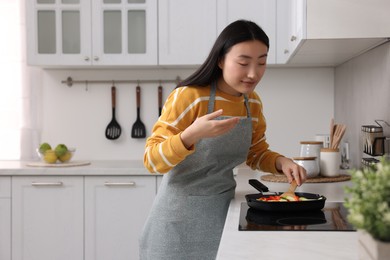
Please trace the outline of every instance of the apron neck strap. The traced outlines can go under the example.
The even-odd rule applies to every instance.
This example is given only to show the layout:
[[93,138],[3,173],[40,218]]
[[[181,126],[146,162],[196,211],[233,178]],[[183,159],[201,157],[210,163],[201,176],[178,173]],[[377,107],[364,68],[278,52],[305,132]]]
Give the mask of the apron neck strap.
[[[211,84],[210,94],[208,106],[208,114],[213,112],[214,111],[215,99],[217,86],[216,81],[213,81]],[[248,98],[246,94],[244,94],[245,108],[246,106],[247,113],[247,117],[249,118],[251,117],[249,105]]]

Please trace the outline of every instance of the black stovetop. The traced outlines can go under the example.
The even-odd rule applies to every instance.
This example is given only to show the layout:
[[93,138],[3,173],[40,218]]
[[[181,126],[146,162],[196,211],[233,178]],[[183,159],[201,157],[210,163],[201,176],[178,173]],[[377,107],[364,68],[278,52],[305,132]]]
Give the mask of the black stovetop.
[[347,211],[342,202],[331,202],[325,203],[325,207],[321,210],[293,212],[275,212],[263,211],[251,208],[244,201],[241,206],[239,225],[239,231],[355,231],[354,227],[347,221]]

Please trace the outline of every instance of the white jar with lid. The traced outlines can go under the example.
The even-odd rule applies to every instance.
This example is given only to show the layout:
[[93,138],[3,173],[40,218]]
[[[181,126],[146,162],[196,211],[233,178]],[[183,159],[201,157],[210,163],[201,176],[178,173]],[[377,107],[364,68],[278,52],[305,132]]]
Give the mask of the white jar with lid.
[[305,169],[307,174],[307,178],[310,178],[318,176],[320,172],[320,170],[318,162],[316,161],[317,157],[296,157],[292,158],[294,162],[301,166]]
[[320,166],[320,158],[321,150],[323,147],[323,142],[319,141],[301,141],[300,144],[300,156],[303,157],[316,157],[316,162],[318,165],[319,168]]

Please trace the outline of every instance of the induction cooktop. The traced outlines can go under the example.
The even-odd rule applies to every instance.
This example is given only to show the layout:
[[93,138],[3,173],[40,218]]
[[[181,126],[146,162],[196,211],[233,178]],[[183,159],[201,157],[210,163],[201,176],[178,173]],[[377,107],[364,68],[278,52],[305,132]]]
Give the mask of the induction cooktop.
[[322,210],[301,211],[281,212],[276,212],[264,211],[251,208],[244,201],[241,206],[239,225],[239,231],[357,231],[347,220],[348,211],[344,206],[342,202],[327,202]]

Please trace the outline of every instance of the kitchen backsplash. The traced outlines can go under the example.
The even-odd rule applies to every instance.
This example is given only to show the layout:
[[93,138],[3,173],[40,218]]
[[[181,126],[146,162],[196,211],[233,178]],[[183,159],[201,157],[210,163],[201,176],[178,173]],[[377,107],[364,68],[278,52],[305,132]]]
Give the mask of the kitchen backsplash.
[[361,55],[339,66],[335,70],[335,115],[336,121],[347,123],[347,131],[344,140],[350,143],[351,167],[361,167],[360,162],[362,157],[371,157],[362,153],[363,149],[361,125],[375,125],[375,119],[384,120],[390,124],[390,42],[387,43]]
[[[40,112],[41,142],[48,142],[53,144],[64,143],[77,149],[75,160],[135,160],[143,158],[145,139],[131,139],[131,128],[136,119],[136,84],[116,84],[116,117],[123,130],[118,140],[108,140],[105,136],[105,129],[112,117],[111,104],[111,84],[76,84],[70,87],[60,82],[70,76],[75,80],[134,80],[157,79],[174,79],[178,76],[184,78],[192,73],[193,69],[132,69],[60,70],[42,70],[41,79],[36,81],[37,87],[42,91]],[[272,149],[288,156],[297,156],[299,152],[299,142],[303,140],[313,140],[315,135],[328,132],[329,121],[334,112],[334,68],[269,68],[256,90],[261,96],[268,126],[267,139]],[[151,134],[151,130],[158,117],[158,82],[145,84],[141,83],[141,119],[146,127],[147,135]],[[163,101],[175,87],[173,83],[163,84]]]

